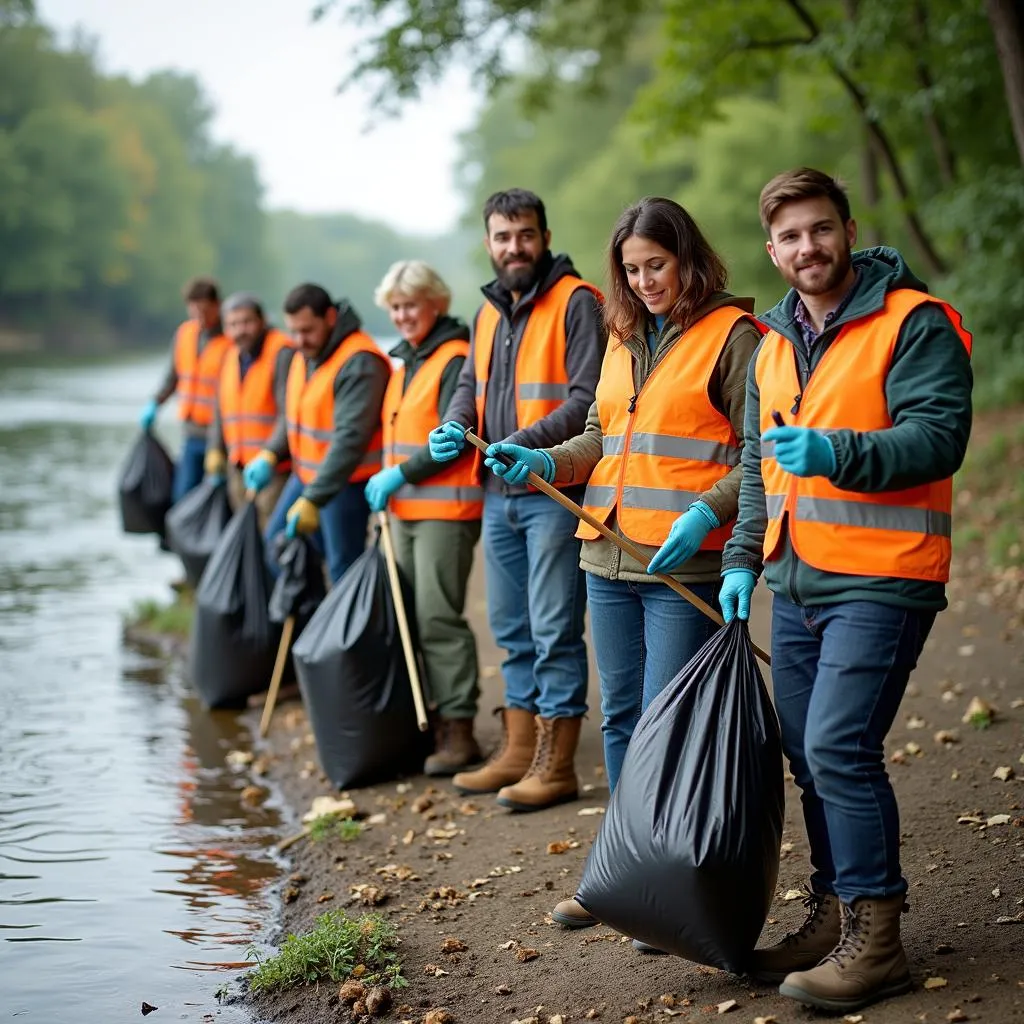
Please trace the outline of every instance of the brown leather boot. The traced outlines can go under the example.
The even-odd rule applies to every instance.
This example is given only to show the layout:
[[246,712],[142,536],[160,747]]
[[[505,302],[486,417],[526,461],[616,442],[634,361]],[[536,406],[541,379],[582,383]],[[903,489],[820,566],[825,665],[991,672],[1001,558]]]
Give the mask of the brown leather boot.
[[460,772],[452,778],[453,786],[461,793],[470,795],[492,793],[521,779],[530,767],[535,745],[536,728],[533,714],[525,710],[514,708],[497,709],[503,716],[503,730],[502,741],[498,749],[481,768],[471,772]]
[[760,981],[777,985],[790,973],[808,970],[818,964],[836,946],[840,938],[840,914],[838,897],[833,894],[817,894],[808,889],[804,904],[808,911],[806,919],[797,931],[786,935],[781,942],[767,948],[754,950],[750,956],[747,970],[752,977]]
[[538,715],[536,719],[537,727],[537,746],[529,769],[519,782],[507,785],[498,792],[497,803],[516,811],[535,811],[576,799],[578,795],[578,782],[574,768],[574,759],[583,717],[546,719]]
[[906,957],[900,939],[900,917],[906,906],[903,895],[889,898],[860,897],[851,905],[841,904],[841,938],[836,946],[819,965],[809,970],[789,974],[778,988],[781,994],[813,1007],[837,1013],[855,1011],[877,1001],[909,991],[912,984]]
[[569,898],[561,901],[551,910],[551,917],[557,923],[568,929],[575,929],[591,927],[599,924],[598,920],[588,913],[575,898]]
[[429,776],[450,776],[471,765],[479,763],[481,759],[481,752],[473,733],[473,718],[446,719],[442,717],[437,720],[435,727],[435,751],[424,762],[424,773]]

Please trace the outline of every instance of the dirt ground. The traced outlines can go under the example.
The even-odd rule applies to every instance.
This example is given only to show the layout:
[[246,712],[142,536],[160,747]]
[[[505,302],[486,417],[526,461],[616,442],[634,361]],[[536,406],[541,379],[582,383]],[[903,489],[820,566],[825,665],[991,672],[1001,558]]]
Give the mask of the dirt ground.
[[[728,1014],[728,1021],[808,1022],[818,1016],[761,985],[671,957],[641,955],[607,927],[565,932],[546,916],[556,901],[572,893],[601,818],[585,811],[605,806],[608,795],[602,767],[597,673],[591,669],[590,703],[577,763],[584,790],[578,802],[531,815],[511,815],[487,798],[462,799],[447,783],[422,777],[351,792],[361,813],[379,816],[355,841],[298,842],[288,852],[295,871],[305,876],[297,898],[283,906],[284,932],[306,929],[318,914],[333,907],[359,907],[349,887],[370,882],[387,892],[380,909],[399,927],[407,985],[387,1020],[422,1022],[429,1009],[445,1008],[457,1024],[511,1024],[516,1021],[693,1022]],[[903,866],[911,886],[903,936],[916,980],[913,993],[846,1018],[870,1024],[979,1020],[1000,1024],[1024,1020],[1024,728],[1024,589],[1020,575],[991,579],[976,565],[961,563],[951,589],[951,608],[939,618],[888,743],[889,766],[902,808]],[[300,706],[284,704],[271,733],[270,776],[298,815],[318,796],[332,792],[315,767],[316,753]],[[778,894],[761,942],[774,941],[802,918],[802,905],[792,894],[807,878],[808,866],[796,788],[787,781],[787,818]],[[262,998],[253,1007],[261,1019],[279,1024],[350,1020],[333,985]],[[487,631],[478,558],[471,603],[484,679],[478,730],[488,747],[498,741],[497,721],[487,712],[501,703],[500,657]],[[961,719],[974,696],[998,709],[991,727],[979,730]],[[751,624],[755,639],[768,646],[768,597],[760,587]],[[445,938],[460,939],[465,952],[442,953]],[[547,845],[562,840],[574,845],[559,855]],[[1005,766],[1014,769],[1008,782],[992,776]],[[536,951],[536,959],[516,958],[523,947]]]

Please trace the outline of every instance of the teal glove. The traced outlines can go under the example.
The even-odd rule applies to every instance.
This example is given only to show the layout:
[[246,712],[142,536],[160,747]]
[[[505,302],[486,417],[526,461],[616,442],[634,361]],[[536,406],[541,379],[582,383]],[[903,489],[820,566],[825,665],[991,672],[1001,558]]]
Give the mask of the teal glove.
[[697,501],[692,504],[686,512],[675,520],[665,541],[651,560],[646,570],[648,574],[667,573],[679,568],[697,552],[709,532],[720,525],[717,515],[704,501]]
[[226,476],[222,473],[216,472],[214,473],[207,473],[205,476],[205,480],[213,487],[219,487],[226,484]]
[[261,453],[249,461],[243,469],[243,481],[245,489],[253,491],[258,493],[268,486],[274,476],[275,464]]
[[406,481],[399,465],[382,469],[368,480],[365,491],[366,500],[372,512],[380,512],[385,509],[390,498]]
[[454,421],[448,421],[431,431],[428,436],[428,445],[432,461],[440,463],[451,461],[459,455],[465,446],[465,437],[466,427]]
[[834,448],[825,433],[810,428],[791,426],[778,426],[770,429],[762,435],[762,442],[775,442],[774,457],[783,470],[799,477],[830,476],[836,470],[837,464]]
[[144,431],[149,432],[152,428],[156,418],[159,406],[155,400],[151,399],[144,407],[139,418],[139,424]]
[[523,446],[503,442],[491,444],[486,450],[484,465],[505,482],[513,485],[527,482],[529,472],[533,472],[549,483],[553,482],[555,474],[555,465],[552,457],[546,451],[529,449]]
[[726,570],[723,574],[723,583],[720,591],[719,600],[725,622],[730,622],[736,617],[744,621],[749,620],[751,597],[757,583],[757,575],[748,569],[735,568]]

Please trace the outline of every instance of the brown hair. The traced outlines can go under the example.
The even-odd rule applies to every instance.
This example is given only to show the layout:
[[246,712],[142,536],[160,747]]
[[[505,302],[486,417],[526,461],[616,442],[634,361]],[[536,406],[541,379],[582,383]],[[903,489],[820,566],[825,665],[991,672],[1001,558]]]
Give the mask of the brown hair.
[[219,301],[219,287],[215,279],[208,277],[196,277],[189,280],[183,290],[183,297],[186,302]]
[[845,185],[841,180],[814,168],[802,167],[778,174],[765,185],[760,196],[759,210],[762,227],[769,236],[771,223],[780,207],[788,202],[813,198],[825,197],[831,201],[839,214],[843,224],[850,220],[851,212]]
[[624,211],[615,226],[608,251],[609,292],[604,309],[605,320],[610,332],[622,340],[639,332],[649,315],[647,308],[629,285],[622,263],[621,246],[630,237],[635,235],[656,243],[678,258],[681,294],[667,316],[684,330],[691,326],[697,312],[714,293],[725,289],[729,276],[723,262],[705,238],[689,213],[674,200],[658,197],[646,197]]

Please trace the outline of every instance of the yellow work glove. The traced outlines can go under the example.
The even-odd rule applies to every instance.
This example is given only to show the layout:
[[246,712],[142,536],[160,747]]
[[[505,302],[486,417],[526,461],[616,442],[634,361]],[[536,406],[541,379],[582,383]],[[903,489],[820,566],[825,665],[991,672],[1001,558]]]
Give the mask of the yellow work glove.
[[289,538],[294,538],[298,533],[307,534],[314,532],[319,526],[319,508],[306,497],[300,497],[288,510],[286,515],[287,527],[286,533]]
[[226,470],[226,454],[221,450],[213,448],[208,448],[204,457],[204,473],[212,484],[220,484],[224,482]]

